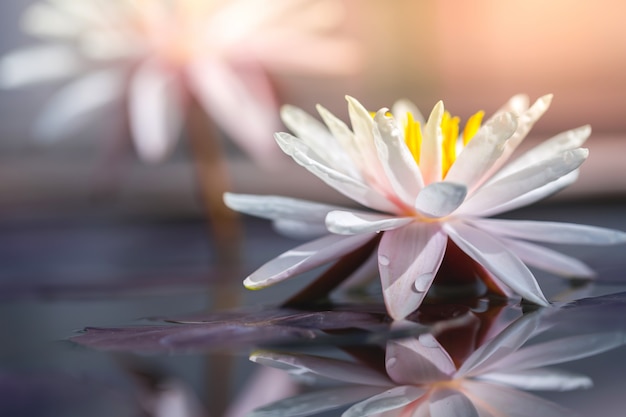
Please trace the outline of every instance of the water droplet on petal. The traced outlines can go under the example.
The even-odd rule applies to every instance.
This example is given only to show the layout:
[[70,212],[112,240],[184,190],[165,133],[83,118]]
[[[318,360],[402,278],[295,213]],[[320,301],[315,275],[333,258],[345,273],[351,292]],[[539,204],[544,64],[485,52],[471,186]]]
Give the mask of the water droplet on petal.
[[425,347],[430,348],[435,348],[440,346],[436,339],[435,338],[432,334],[423,334],[418,337],[420,343]]
[[390,264],[390,260],[387,256],[383,255],[379,255],[378,260],[379,264],[384,266],[388,266]]
[[394,357],[390,357],[386,362],[386,368],[389,369],[393,368],[397,363],[397,359]]
[[421,274],[417,276],[414,286],[416,291],[420,292],[421,293],[425,292],[429,289],[434,278],[434,274],[432,273],[424,273],[426,274]]

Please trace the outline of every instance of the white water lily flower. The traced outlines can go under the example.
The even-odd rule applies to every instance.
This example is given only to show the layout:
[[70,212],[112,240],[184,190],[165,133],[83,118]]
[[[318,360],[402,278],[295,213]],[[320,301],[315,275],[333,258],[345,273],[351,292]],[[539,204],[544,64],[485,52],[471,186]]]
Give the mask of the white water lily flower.
[[437,103],[426,121],[412,104],[405,101],[396,103],[390,112],[384,108],[372,115],[355,98],[347,97],[352,130],[320,105],[318,109],[325,125],[299,109],[287,106],[282,111],[283,122],[296,134],[279,133],[275,136],[280,147],[298,163],[340,192],[373,211],[343,209],[302,201],[272,197],[227,194],[224,201],[233,209],[282,222],[289,221],[303,229],[306,223],[315,231],[323,217],[330,234],[289,251],[264,265],[243,282],[249,289],[261,288],[343,256],[382,233],[378,247],[378,264],[386,307],[393,319],[402,319],[420,306],[448,253],[461,254],[467,260],[454,259],[453,265],[473,263],[468,272],[478,273],[490,289],[504,295],[516,294],[539,305],[549,304],[527,265],[566,276],[591,277],[594,273],[582,262],[531,242],[604,245],[626,242],[626,233],[603,228],[563,223],[490,219],[486,217],[530,204],[555,192],[575,181],[579,168],[589,153],[581,146],[590,134],[590,126],[585,126],[558,134],[507,164],[511,155],[550,104],[551,96],[542,97],[529,107],[527,97],[519,95],[513,98],[481,126],[482,111],[469,118],[463,133],[459,134],[459,120],[446,113],[442,102]]
[[35,126],[35,132],[43,141],[62,138],[93,110],[110,102],[123,94],[127,94],[130,127],[138,153],[144,160],[157,161],[164,157],[173,146],[181,130],[186,107],[191,99],[197,100],[219,128],[226,132],[244,150],[261,161],[272,154],[274,147],[270,139],[278,126],[278,108],[272,85],[265,70],[345,74],[357,69],[358,56],[355,44],[350,40],[330,35],[342,18],[341,6],[332,0],[148,0],[42,0],[25,10],[22,21],[25,32],[43,40],[42,44],[12,51],[0,60],[0,85],[14,87],[70,76],[75,77],[54,96]]
[[539,314],[532,314],[520,318],[495,337],[471,353],[460,366],[455,364],[450,355],[431,334],[424,334],[416,338],[387,342],[384,375],[356,362],[309,355],[260,351],[251,356],[252,361],[286,370],[298,375],[315,375],[352,384],[379,388],[379,393],[369,397],[366,391],[359,392],[352,388],[355,395],[340,402],[327,400],[335,397],[330,391],[318,396],[308,394],[267,405],[256,411],[250,416],[306,415],[358,401],[343,413],[342,417],[370,416],[387,417],[405,416],[409,417],[428,416],[436,417],[451,416],[564,416],[572,413],[555,404],[524,392],[550,390],[564,391],[592,387],[592,380],[586,376],[546,367],[595,355],[623,345],[625,341],[622,331],[571,336],[528,345],[527,341],[544,330],[540,325]]

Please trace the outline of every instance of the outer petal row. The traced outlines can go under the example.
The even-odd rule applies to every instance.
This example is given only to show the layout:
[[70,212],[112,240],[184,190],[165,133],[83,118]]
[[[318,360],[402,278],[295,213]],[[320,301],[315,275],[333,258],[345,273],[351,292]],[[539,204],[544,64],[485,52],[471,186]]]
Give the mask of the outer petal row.
[[352,236],[327,235],[292,249],[280,255],[262,266],[244,280],[244,286],[249,289],[259,289],[279,282],[298,274],[308,271],[340,257],[352,251],[362,245],[375,236],[374,234],[360,234]]

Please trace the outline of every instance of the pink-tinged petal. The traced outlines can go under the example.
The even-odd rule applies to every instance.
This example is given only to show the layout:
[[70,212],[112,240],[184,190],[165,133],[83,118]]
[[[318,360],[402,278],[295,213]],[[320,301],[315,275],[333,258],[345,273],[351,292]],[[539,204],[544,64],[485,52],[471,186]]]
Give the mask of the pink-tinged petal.
[[466,185],[445,181],[443,182],[436,182],[429,185],[422,189],[415,201],[415,209],[421,214],[427,217],[434,218],[439,218],[447,216],[456,210],[463,202],[467,194],[467,190]]
[[577,169],[551,182],[515,198],[490,207],[486,207],[480,210],[473,211],[468,208],[467,213],[464,205],[458,211],[459,214],[479,215],[483,217],[495,215],[513,210],[518,208],[527,206],[541,200],[558,192],[572,184],[578,179],[579,173],[579,169]]
[[454,163],[450,168],[444,180],[463,184],[471,191],[481,184],[484,180],[487,173],[502,154],[505,149],[506,142],[516,130],[517,123],[514,117],[511,113],[503,113],[489,121],[483,125],[472,139],[463,149]]
[[551,158],[565,151],[578,148],[582,146],[591,134],[591,127],[588,125],[563,132],[541,143],[520,156],[502,168],[499,172],[495,174],[492,180],[503,177],[512,173],[520,170],[527,166],[534,164],[538,161]]
[[547,110],[551,103],[552,95],[546,95],[541,97],[527,110],[520,113],[514,113],[518,116],[517,123],[517,128],[515,132],[505,144],[505,150],[492,168],[491,173],[496,172],[499,168],[503,166],[527,135],[535,123]]
[[205,110],[216,124],[227,133],[232,140],[252,157],[262,163],[268,163],[277,155],[271,137],[279,128],[278,113],[278,105],[270,82],[263,70],[258,64],[250,62],[229,65],[216,59],[208,59],[194,63],[188,69],[191,87]]
[[413,386],[399,386],[367,399],[352,406],[342,414],[342,417],[363,417],[377,415],[384,412],[398,409],[407,405],[415,401],[421,397],[426,393],[425,389]]
[[[328,389],[314,391],[283,399],[262,407],[256,409],[250,413],[244,415],[247,417],[279,417],[283,416],[296,417],[301,417],[315,415],[327,411],[358,401],[376,394],[381,391],[381,387],[359,386],[348,386],[346,387],[335,387]],[[245,414],[232,414],[233,417],[239,417]]]
[[[361,163],[361,173],[366,181],[371,187],[376,189],[382,194],[397,199],[395,190],[387,176],[386,170],[383,164],[385,162],[380,160],[376,143],[381,141],[379,132],[370,113],[355,99],[349,96],[345,96],[348,103],[348,109],[354,135],[354,142],[352,146],[358,150],[357,160]],[[387,166],[387,170],[391,169]]]
[[572,415],[572,411],[564,408],[554,403],[516,389],[497,384],[474,381],[464,381],[462,385],[462,389],[468,397],[472,399],[475,404],[485,404],[478,407],[485,407],[487,412],[494,416],[519,417],[541,416],[542,417],[560,417]]
[[281,108],[281,118],[285,124],[295,135],[301,139],[322,158],[326,161],[329,166],[349,176],[360,179],[361,176],[352,161],[350,154],[344,151],[340,141],[335,138],[324,124],[314,118],[304,111],[296,107],[286,105]]
[[262,266],[244,280],[244,286],[249,289],[260,289],[284,280],[298,274],[308,271],[340,257],[356,249],[375,236],[372,234],[361,234],[352,236],[328,235],[294,248],[280,255]]
[[406,205],[411,206],[415,200],[419,192],[424,186],[422,175],[414,159],[405,142],[403,133],[393,118],[385,116],[386,109],[382,109],[376,115],[374,120],[379,134],[374,136],[376,148],[378,152],[378,158],[381,162],[384,170],[392,188],[395,192]]
[[339,210],[335,210],[328,213],[326,217],[326,225],[329,231],[339,234],[348,235],[360,233],[370,233],[391,230],[404,226],[415,220],[411,217],[398,217],[380,214],[363,212]]
[[522,261],[528,265],[559,275],[567,277],[584,278],[590,279],[595,277],[595,272],[588,266],[577,259],[545,247],[532,244],[528,242],[511,239],[500,238],[501,242],[512,252],[518,256]]
[[76,74],[81,69],[82,64],[79,58],[70,47],[62,45],[45,45],[14,50],[4,55],[0,61],[0,86],[4,88],[15,88],[30,84],[54,80]]
[[511,372],[491,372],[487,374],[481,375],[476,379],[484,381],[505,385],[524,390],[540,390],[563,391],[591,388],[593,384],[591,379],[586,376],[560,370],[546,369],[534,369],[530,370]]
[[522,261],[515,255],[506,249],[503,244],[489,234],[481,230],[460,222],[454,222],[454,224],[448,223],[444,225],[444,230],[457,246],[501,281],[522,297],[538,305],[545,306],[549,305],[534,276]]
[[472,222],[482,229],[494,234],[517,239],[522,239],[547,243],[568,244],[601,245],[608,245],[626,243],[626,233],[617,230],[594,226],[568,223],[541,221],[508,220],[502,219],[478,219]]
[[231,209],[251,215],[273,220],[281,220],[286,219],[308,221],[312,223],[324,224],[326,216],[330,211],[343,209],[342,207],[293,198],[276,196],[227,193],[223,196],[225,204]]
[[405,99],[402,99],[395,102],[392,107],[391,111],[394,118],[400,126],[405,126],[408,122],[408,114],[410,113],[412,116],[414,121],[420,122],[420,125],[424,125],[425,121],[424,117],[421,113],[416,105],[410,101]]
[[556,157],[547,159],[495,181],[484,185],[468,197],[459,213],[468,214],[481,214],[485,211],[501,205],[552,182],[568,174],[576,169],[584,162],[588,155],[588,150],[580,148],[564,152]]
[[72,131],[78,127],[90,113],[110,103],[120,96],[123,88],[124,71],[107,69],[84,76],[66,85],[47,102],[44,110],[34,124],[34,134],[37,139],[45,142],[54,141],[64,138]]
[[458,370],[455,377],[470,377],[479,375],[493,369],[500,369],[502,361],[514,352],[518,350],[526,341],[536,333],[539,325],[539,314],[532,314],[521,317],[507,327],[493,339],[481,346],[468,357]]
[[429,117],[427,122],[422,129],[423,135],[419,164],[425,184],[429,184],[438,181],[442,180],[442,163],[441,158],[443,135],[442,137],[441,123],[444,112],[444,106],[442,101],[439,101],[434,107]]
[[561,338],[547,342],[539,343],[520,349],[502,360],[497,366],[508,371],[515,371],[536,368],[544,366],[573,361],[602,353],[626,344],[626,335],[622,332],[610,332],[606,333],[584,334]]
[[376,160],[376,150],[374,144],[374,139],[373,135],[374,127],[374,122],[372,117],[369,112],[359,101],[352,97],[346,95],[346,98],[348,105],[349,116],[353,131],[356,145],[360,150],[362,155],[366,160],[366,162]]
[[326,162],[312,150],[297,138],[287,133],[276,133],[275,138],[280,147],[286,154],[290,156],[299,164],[308,170],[330,186],[348,197],[365,206],[384,212],[395,212],[397,207],[368,185],[359,180],[344,174],[328,166]]
[[275,352],[271,351],[257,351],[250,356],[250,360],[256,363],[288,371],[297,375],[316,375],[338,381],[380,387],[387,387],[392,385],[392,382],[382,373],[362,364],[338,359],[304,354]]
[[479,413],[471,400],[460,391],[452,389],[441,388],[435,390],[429,397],[429,401],[430,415],[433,417],[479,417]]
[[418,308],[430,287],[444,256],[447,240],[439,225],[435,223],[413,223],[401,228],[385,232],[382,236],[378,251],[380,272],[384,298],[388,313],[393,319],[398,320],[402,319]]
[[149,61],[142,64],[134,74],[130,84],[129,99],[130,126],[137,151],[140,157],[149,162],[157,162],[167,155],[179,137],[182,126],[183,110],[183,100],[179,82],[176,76],[154,61]]
[[386,369],[390,378],[398,385],[417,385],[449,380],[456,369],[453,361],[447,352],[432,335],[427,333],[415,338],[389,342],[386,349]]

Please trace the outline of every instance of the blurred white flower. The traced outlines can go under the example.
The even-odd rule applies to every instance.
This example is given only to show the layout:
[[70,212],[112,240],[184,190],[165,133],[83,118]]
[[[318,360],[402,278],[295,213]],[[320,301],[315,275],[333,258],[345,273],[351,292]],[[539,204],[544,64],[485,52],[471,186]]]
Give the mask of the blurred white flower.
[[552,368],[546,366],[575,360],[594,355],[623,345],[625,340],[622,331],[571,336],[527,345],[527,341],[547,329],[541,327],[540,314],[530,314],[520,318],[474,352],[458,367],[434,336],[427,333],[416,338],[387,342],[385,363],[386,376],[368,366],[351,361],[318,356],[261,351],[253,354],[250,359],[261,364],[286,370],[297,375],[314,375],[378,390],[377,394],[360,401],[370,394],[365,388],[359,391],[352,386],[352,397],[342,397],[340,392],[347,388],[337,388],[337,396],[328,391],[316,396],[312,394],[273,403],[257,410],[252,416],[286,415],[306,415],[358,401],[343,413],[343,417],[370,416],[389,417],[404,416],[408,417],[487,416],[569,416],[572,412],[522,390],[570,390],[592,387],[592,382],[588,377]]
[[355,70],[359,60],[356,45],[350,40],[332,34],[343,17],[341,3],[330,0],[79,0],[43,0],[26,9],[22,20],[24,32],[42,39],[43,43],[9,52],[0,60],[0,85],[14,87],[66,77],[74,77],[51,100],[35,127],[36,135],[45,140],[53,140],[62,137],[93,110],[126,93],[131,132],[139,155],[145,160],[156,161],[164,157],[174,144],[180,133],[186,108],[191,100],[197,100],[219,128],[235,140],[240,147],[259,160],[271,155],[274,147],[271,137],[278,127],[278,109],[272,85],[266,71],[306,71],[312,73],[346,74]]
[[275,220],[280,229],[317,232],[323,222],[331,233],[285,253],[264,265],[245,280],[246,288],[258,289],[319,266],[353,251],[383,232],[378,247],[378,266],[387,310],[394,319],[402,319],[419,307],[447,258],[455,258],[447,263],[466,268],[466,275],[478,273],[490,289],[508,297],[514,293],[541,306],[548,303],[528,265],[566,276],[593,277],[593,271],[580,261],[529,241],[548,243],[605,245],[626,242],[626,233],[597,227],[563,223],[490,219],[483,218],[530,204],[555,192],[575,181],[579,168],[589,153],[581,146],[590,134],[590,126],[585,126],[564,132],[537,146],[505,166],[511,155],[550,104],[551,96],[543,96],[530,107],[526,96],[516,96],[481,126],[482,111],[471,117],[460,135],[458,118],[451,117],[439,101],[426,121],[412,103],[397,102],[390,113],[385,107],[372,115],[355,99],[348,97],[351,129],[323,107],[317,106],[325,125],[299,109],[287,105],[282,112],[283,121],[297,136],[279,132],[275,138],[285,153],[336,190],[375,212],[367,212],[278,197],[226,194],[225,201],[232,209]]

